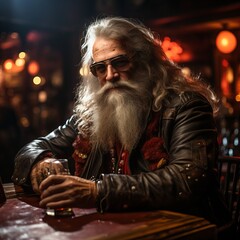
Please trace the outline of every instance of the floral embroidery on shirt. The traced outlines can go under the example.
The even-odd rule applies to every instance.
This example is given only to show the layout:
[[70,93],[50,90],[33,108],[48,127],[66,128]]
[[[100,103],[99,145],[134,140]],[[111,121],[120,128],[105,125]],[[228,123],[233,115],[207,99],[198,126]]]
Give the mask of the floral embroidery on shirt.
[[164,142],[162,138],[158,137],[152,137],[152,138],[147,141],[146,141],[141,150],[142,153],[145,160],[148,161],[150,171],[151,170],[155,170],[160,168],[166,165],[168,159],[168,155],[164,147]]
[[[145,141],[141,150],[144,160],[147,161],[150,170],[152,171],[160,168],[166,165],[168,160],[168,156],[167,152],[165,148],[163,139],[157,136],[159,127],[160,112],[153,112],[151,116],[151,120],[148,125],[146,130],[145,137]],[[86,139],[78,135],[74,142],[73,141],[74,152],[72,156],[75,161],[75,175],[80,176],[83,171],[86,162],[90,153],[92,146],[88,139]],[[130,174],[130,169],[126,168],[128,165],[129,158],[129,154],[125,154],[124,161],[124,168],[122,173],[126,174]],[[111,159],[108,160],[111,161]]]

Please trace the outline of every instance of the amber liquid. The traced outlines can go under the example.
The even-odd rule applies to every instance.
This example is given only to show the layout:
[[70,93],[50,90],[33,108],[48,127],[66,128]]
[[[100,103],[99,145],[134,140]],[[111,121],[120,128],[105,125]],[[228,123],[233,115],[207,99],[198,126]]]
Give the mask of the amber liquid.
[[60,217],[64,217],[73,216],[74,214],[72,208],[58,208],[54,209],[50,208],[47,208],[45,213],[47,213],[45,214],[49,216]]

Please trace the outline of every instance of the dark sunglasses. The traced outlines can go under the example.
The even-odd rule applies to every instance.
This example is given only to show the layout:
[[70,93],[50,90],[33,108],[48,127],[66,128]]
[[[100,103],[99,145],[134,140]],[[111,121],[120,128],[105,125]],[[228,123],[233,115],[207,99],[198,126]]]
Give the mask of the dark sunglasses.
[[107,65],[111,65],[114,69],[120,72],[129,70],[130,66],[130,58],[126,55],[120,55],[106,60],[94,63],[90,65],[90,70],[93,75],[99,78],[102,78],[106,76],[107,72]]

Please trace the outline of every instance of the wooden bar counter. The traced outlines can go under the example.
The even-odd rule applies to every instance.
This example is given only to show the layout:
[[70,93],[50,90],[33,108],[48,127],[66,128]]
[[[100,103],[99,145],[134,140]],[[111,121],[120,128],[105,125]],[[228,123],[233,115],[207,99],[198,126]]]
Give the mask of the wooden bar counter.
[[0,240],[12,240],[25,239],[30,240],[34,239],[49,240],[73,240],[78,239],[89,240],[110,239],[114,240],[133,239],[160,239],[208,240],[216,239],[216,226],[201,218],[174,212],[166,211],[137,212],[123,213],[99,213],[94,209],[84,209],[74,208],[74,216],[58,218],[51,216],[46,216],[43,209],[38,206],[39,198],[37,195],[24,193],[20,188],[15,186],[11,183],[3,185],[7,199],[5,203],[0,204]]

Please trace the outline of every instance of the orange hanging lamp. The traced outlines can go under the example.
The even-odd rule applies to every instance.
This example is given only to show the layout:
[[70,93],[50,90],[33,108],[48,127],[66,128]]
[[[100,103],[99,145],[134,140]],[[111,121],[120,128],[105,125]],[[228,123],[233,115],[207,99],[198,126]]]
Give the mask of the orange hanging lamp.
[[237,41],[236,37],[232,32],[225,30],[223,31],[221,31],[217,36],[216,41],[216,45],[219,51],[226,54],[230,53],[234,51],[237,45]]

